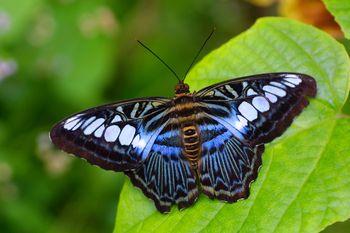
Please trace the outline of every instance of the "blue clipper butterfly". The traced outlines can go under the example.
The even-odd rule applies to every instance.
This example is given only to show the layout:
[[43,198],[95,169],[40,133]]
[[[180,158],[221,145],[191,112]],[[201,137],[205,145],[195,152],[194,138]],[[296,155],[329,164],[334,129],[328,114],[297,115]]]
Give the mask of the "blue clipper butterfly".
[[210,198],[215,198],[231,203],[248,197],[250,185],[257,177],[265,144],[279,136],[286,130],[293,120],[308,104],[308,97],[316,96],[316,81],[308,75],[288,72],[260,74],[226,81],[205,88],[195,93],[189,93],[189,86],[180,80],[176,86],[174,99],[155,97],[132,99],[89,109],[69,117],[56,124],[50,132],[51,141],[64,151],[85,159],[90,163],[105,169],[125,173],[134,185],[142,190],[145,195],[153,200],[157,209],[162,213],[169,212],[172,205],[177,203],[179,210],[192,205],[197,199],[200,191]]

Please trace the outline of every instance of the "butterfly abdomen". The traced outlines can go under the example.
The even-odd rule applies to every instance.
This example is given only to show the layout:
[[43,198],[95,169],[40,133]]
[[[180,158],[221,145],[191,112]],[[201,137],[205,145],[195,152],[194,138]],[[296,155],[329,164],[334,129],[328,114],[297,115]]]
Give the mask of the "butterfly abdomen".
[[198,161],[200,157],[200,146],[199,133],[197,127],[193,124],[189,123],[191,124],[184,125],[181,127],[182,135],[183,148],[184,154],[186,157],[190,162],[193,167],[196,167]]
[[174,110],[176,111],[177,119],[180,126],[182,146],[183,146],[183,153],[190,163],[193,168],[197,168],[198,160],[199,162],[201,152],[200,133],[196,123],[197,116],[197,112],[199,108],[191,95],[186,95],[175,99],[175,106]]

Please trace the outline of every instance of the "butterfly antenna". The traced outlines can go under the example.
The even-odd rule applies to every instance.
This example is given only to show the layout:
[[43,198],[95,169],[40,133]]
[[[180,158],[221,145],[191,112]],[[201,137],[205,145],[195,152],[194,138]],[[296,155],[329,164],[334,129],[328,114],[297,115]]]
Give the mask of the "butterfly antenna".
[[198,51],[196,55],[192,61],[185,74],[182,80],[183,81],[186,77],[192,67],[199,56],[201,52],[209,40],[212,36],[215,31],[215,27],[214,27],[211,32],[202,45]]
[[147,50],[153,55],[167,67],[175,76],[179,82],[180,84],[182,81],[176,73],[167,63],[148,47],[143,43],[141,41],[137,40],[138,43]]

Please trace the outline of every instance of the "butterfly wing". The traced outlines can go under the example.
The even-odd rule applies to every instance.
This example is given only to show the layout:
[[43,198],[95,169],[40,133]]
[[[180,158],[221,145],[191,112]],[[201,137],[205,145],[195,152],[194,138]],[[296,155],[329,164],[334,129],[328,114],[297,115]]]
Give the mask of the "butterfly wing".
[[201,185],[206,195],[231,202],[248,197],[250,183],[256,179],[261,162],[261,155],[264,149],[263,144],[271,141],[276,137],[281,135],[291,123],[295,116],[299,114],[308,103],[307,98],[315,96],[316,92],[316,81],[311,77],[306,75],[293,73],[274,73],[272,74],[264,74],[247,77],[236,80],[231,80],[208,87],[198,92],[197,96],[202,104],[205,117],[198,123],[201,134],[202,146],[202,156],[198,170]]
[[227,81],[205,88],[197,93],[201,101],[205,103],[211,112],[209,113],[227,126],[232,128],[238,133],[235,133],[251,144],[266,143],[281,135],[292,122],[295,116],[299,114],[308,104],[307,97],[314,97],[316,94],[316,83],[313,78],[305,74],[289,73],[271,73],[251,76]]
[[90,163],[109,170],[122,171],[129,176],[133,184],[141,189],[145,195],[153,200],[158,210],[162,212],[169,212],[171,205],[177,203],[180,209],[190,205],[198,198],[198,191],[195,180],[195,176],[188,162],[182,155],[179,126],[171,111],[171,103],[168,99],[158,98],[148,98],[146,99],[136,99],[103,106],[87,110],[72,116],[58,123],[51,131],[50,135],[53,143],[65,151],[86,159]]
[[71,116],[55,125],[51,131],[50,136],[53,143],[64,151],[85,159],[92,164],[97,165],[105,169],[118,171],[122,171],[134,169],[139,166],[146,159],[155,140],[161,130],[166,124],[166,119],[162,117],[167,113],[169,103],[169,99],[153,97],[155,98],[135,99],[102,106],[90,109]]
[[198,125],[200,132],[202,144],[202,155],[198,165],[198,177],[204,194],[211,198],[216,198],[230,202],[249,196],[249,184],[257,178],[258,169],[261,165],[261,156],[264,150],[263,144],[253,146],[240,139],[237,135],[224,125],[208,115],[202,117]]

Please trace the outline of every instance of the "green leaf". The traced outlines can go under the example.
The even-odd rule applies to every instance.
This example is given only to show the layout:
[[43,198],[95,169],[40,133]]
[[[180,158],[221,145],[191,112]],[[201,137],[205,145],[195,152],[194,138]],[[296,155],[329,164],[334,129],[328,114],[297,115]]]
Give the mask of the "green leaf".
[[116,221],[115,232],[318,232],[334,222],[345,220],[350,217],[350,208],[343,208],[350,205],[350,187],[349,183],[350,171],[350,118],[340,112],[347,97],[349,89],[350,63],[344,47],[325,33],[311,26],[287,19],[279,18],[265,18],[259,20],[251,29],[231,40],[207,56],[192,70],[187,79],[192,88],[196,90],[205,86],[234,77],[265,72],[291,71],[309,74],[317,79],[318,89],[317,99],[312,99],[308,108],[297,118],[289,129],[282,136],[266,146],[266,151],[263,156],[263,165],[258,178],[252,185],[250,198],[234,204],[227,204],[216,200],[212,200],[202,195],[194,206],[180,212],[174,207],[171,213],[166,215],[161,214],[154,208],[153,203],[127,181],[121,194]]
[[333,15],[338,24],[340,25],[342,30],[347,38],[350,39],[350,5],[348,0],[323,0],[327,8]]

